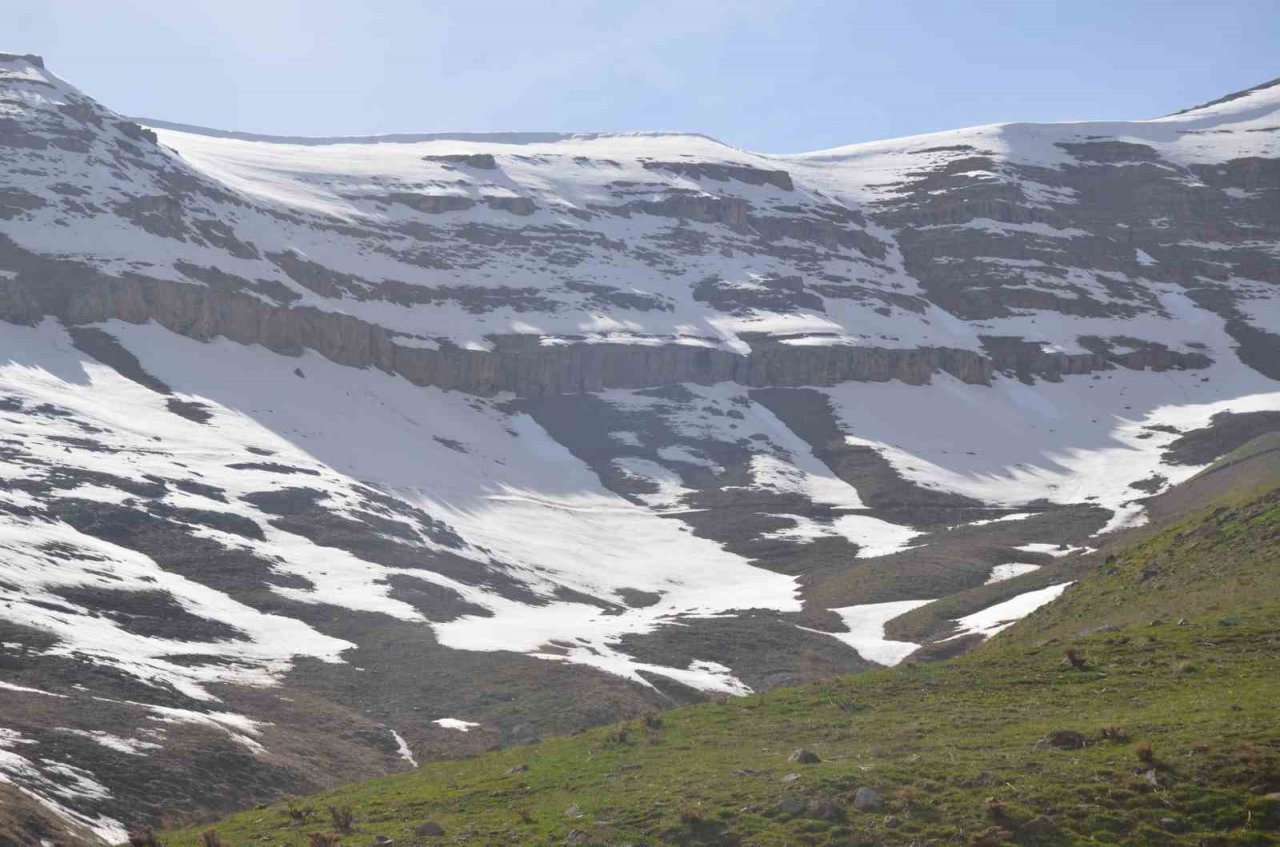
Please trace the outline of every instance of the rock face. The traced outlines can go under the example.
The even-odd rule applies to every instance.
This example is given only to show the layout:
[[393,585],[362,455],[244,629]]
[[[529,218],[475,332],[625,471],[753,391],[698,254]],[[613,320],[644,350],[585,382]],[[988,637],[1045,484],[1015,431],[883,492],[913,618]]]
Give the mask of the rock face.
[[[35,56],[0,55],[0,785],[19,844],[121,842],[126,826],[185,820],[421,763],[648,714],[656,708],[960,652],[1051,597],[1088,566],[1099,536],[1141,519],[1147,502],[1280,422],[1278,86],[1268,86],[1154,122],[991,127],[791,156],[759,156],[695,135],[514,135],[288,140],[141,124],[118,115],[49,72]],[[799,799],[790,814],[843,815],[824,798]]]
[[[649,157],[644,136],[551,138],[371,145],[360,154],[385,164],[375,190],[335,171],[324,144],[304,146],[142,128],[113,114],[23,56],[4,61],[6,90],[23,105],[5,124],[4,144],[22,161],[3,188],[6,286],[0,315],[26,323],[50,314],[72,322],[152,321],[199,339],[225,337],[287,353],[311,348],[342,363],[379,368],[443,388],[528,395],[727,379],[749,384],[823,385],[849,380],[926,382],[938,372],[985,384],[991,370],[1052,379],[1113,368],[1203,368],[1213,353],[1186,347],[1172,313],[1184,300],[1224,320],[1245,361],[1262,370],[1276,368],[1277,342],[1264,318],[1277,272],[1267,245],[1276,238],[1274,139],[1256,116],[1276,101],[1275,87],[1159,121],[1110,126],[1066,125],[1049,133],[1022,125],[941,135],[932,147],[889,142],[795,157],[755,157],[691,135],[679,159]],[[279,147],[296,151],[296,181],[269,172],[266,158]],[[55,226],[64,245],[77,243],[76,228],[94,229],[92,252],[54,248],[48,239]],[[546,347],[536,367],[509,362],[507,349],[530,360],[529,346]],[[863,173],[898,175],[870,183]]]

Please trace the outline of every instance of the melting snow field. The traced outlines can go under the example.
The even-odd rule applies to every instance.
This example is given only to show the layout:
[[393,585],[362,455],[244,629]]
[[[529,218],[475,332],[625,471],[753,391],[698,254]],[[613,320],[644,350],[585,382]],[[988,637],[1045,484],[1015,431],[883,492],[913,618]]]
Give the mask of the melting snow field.
[[991,584],[1008,580],[1018,576],[1038,570],[1041,565],[1022,563],[1007,563],[994,566],[985,584]]
[[995,635],[1042,606],[1059,596],[1072,583],[1066,582],[1021,594],[955,621],[960,630],[952,639],[972,634],[978,634],[988,637]]
[[91,832],[108,844],[117,844],[126,841],[128,831],[117,821],[104,816],[92,816],[75,811],[66,804],[80,800],[94,800],[110,797],[110,791],[85,770],[66,764],[50,763],[40,759],[36,742],[15,731],[0,727],[0,783],[11,784],[62,819]]
[[[797,436],[767,407],[751,401],[745,389],[729,382],[708,386],[689,384],[682,386],[692,399],[675,408],[664,400],[623,391],[602,392],[602,396],[618,410],[659,415],[677,436],[735,444],[747,437],[755,445],[750,464],[750,489],[797,495],[838,512],[866,509],[855,487],[840,478],[814,454],[812,446]],[[794,525],[768,533],[764,537],[805,542],[831,536],[844,537],[859,547],[858,557],[884,556],[904,550],[920,531],[864,514],[840,514],[825,523],[804,516],[787,514]],[[682,495],[689,493],[676,470],[634,456],[615,459],[614,464],[631,476],[651,482],[659,491],[641,496],[649,505],[673,510],[680,507]],[[678,464],[696,464],[719,473],[721,468],[684,448],[665,448],[658,453],[664,460]],[[615,432],[610,435],[621,443],[632,443],[635,433]],[[702,413],[709,408],[734,411],[735,415]]]
[[842,619],[849,631],[845,633],[828,633],[833,637],[852,646],[866,660],[888,666],[896,665],[921,646],[916,643],[887,640],[885,636],[885,625],[890,621],[933,600],[909,600],[902,601],[860,605],[833,609]]
[[[1214,414],[1280,410],[1280,386],[1224,353],[1221,362],[1203,371],[1136,372],[1121,369],[1032,385],[998,375],[990,387],[967,385],[948,375],[936,375],[931,385],[918,387],[897,383],[846,384],[824,389],[850,444],[874,447],[903,477],[922,486],[972,497],[992,506],[1019,506],[1042,500],[1057,504],[1092,504],[1112,510],[1113,516],[1100,533],[1143,522],[1141,503],[1151,492],[1134,489],[1131,484],[1161,476],[1163,488],[1189,479],[1200,467],[1165,463],[1161,454],[1182,432],[1207,426]],[[1194,332],[1216,338],[1222,350],[1230,350],[1230,343],[1219,327],[1212,333],[1199,326]],[[1167,295],[1171,313],[1177,315],[1179,295]],[[1015,520],[1013,515],[994,520]]]
[[[726,668],[706,661],[673,668],[638,662],[613,648],[616,639],[688,617],[752,608],[798,610],[795,579],[771,573],[604,489],[596,475],[525,415],[505,415],[493,402],[412,385],[397,377],[342,367],[311,353],[295,360],[225,341],[201,344],[153,327],[115,323],[109,327],[155,376],[214,411],[208,424],[197,424],[168,412],[163,398],[73,350],[67,337],[51,323],[35,329],[7,328],[0,338],[10,364],[0,367],[0,388],[35,403],[51,403],[100,428],[111,449],[68,452],[61,438],[81,434],[66,418],[5,415],[0,420],[20,429],[33,454],[130,480],[187,478],[197,468],[201,482],[227,492],[223,504],[170,488],[163,498],[168,505],[220,510],[254,522],[265,537],[261,542],[199,526],[193,532],[276,561],[279,571],[305,576],[311,588],[273,588],[291,599],[381,613],[434,626],[440,644],[466,650],[515,650],[550,660],[588,664],[648,685],[639,671],[660,673],[697,688],[734,694],[747,690]],[[256,612],[218,592],[162,570],[145,556],[80,534],[66,525],[6,519],[0,526],[0,544],[12,558],[14,619],[57,629],[60,650],[85,653],[143,679],[172,684],[192,696],[208,699],[204,684],[227,681],[266,684],[301,654],[338,662],[349,643],[320,634],[298,620]],[[297,485],[289,476],[228,466],[227,456],[242,456],[249,447],[273,452],[273,461],[311,470],[305,484],[324,492],[337,509],[357,503],[356,482],[379,484],[448,524],[463,540],[457,552],[474,560],[477,569],[499,564],[548,602],[532,606],[426,570],[387,568],[274,528],[266,516],[241,499],[245,494]],[[189,651],[180,644],[128,634],[106,618],[52,616],[25,600],[42,598],[47,585],[105,584],[93,562],[126,581],[109,587],[147,586],[168,591],[191,613],[231,624],[245,636],[209,650],[238,661],[191,666],[168,663],[161,657]],[[394,573],[435,582],[492,613],[430,625],[414,608],[389,596],[386,578]],[[596,606],[554,599],[561,586],[603,598],[628,588],[662,595],[653,606],[608,614]],[[56,544],[72,545],[80,555],[71,565],[43,552]],[[82,486],[67,495],[102,496],[95,486]],[[20,466],[5,466],[11,476],[28,472]],[[424,537],[424,550],[440,547]]]

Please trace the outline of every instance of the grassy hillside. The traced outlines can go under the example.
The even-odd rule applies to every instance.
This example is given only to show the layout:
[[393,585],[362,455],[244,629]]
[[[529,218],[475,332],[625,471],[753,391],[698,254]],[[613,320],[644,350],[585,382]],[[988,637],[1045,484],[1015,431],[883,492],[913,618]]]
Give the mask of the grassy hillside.
[[[383,835],[399,844],[675,844],[686,845],[1073,844],[1280,845],[1280,489],[1225,500],[1140,542],[1105,562],[1059,599],[974,653],[954,660],[868,673],[748,698],[675,710],[640,721],[463,760],[432,763],[416,771],[238,815],[216,825],[225,844],[305,845],[310,833],[335,829],[328,810],[350,807],[355,821],[344,841],[364,845]],[[171,847],[199,844],[199,830],[169,835]],[[817,756],[816,763],[790,760],[801,748]]]

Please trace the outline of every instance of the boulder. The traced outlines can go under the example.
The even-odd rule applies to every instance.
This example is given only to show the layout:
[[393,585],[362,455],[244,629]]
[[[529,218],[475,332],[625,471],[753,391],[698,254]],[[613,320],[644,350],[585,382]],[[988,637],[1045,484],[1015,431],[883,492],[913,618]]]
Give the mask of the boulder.
[[773,808],[774,814],[781,815],[796,816],[804,813],[807,807],[807,802],[804,798],[796,797],[787,797],[778,802]]
[[864,786],[857,789],[854,796],[853,805],[856,810],[861,811],[874,811],[883,808],[883,796],[877,791],[870,787]]

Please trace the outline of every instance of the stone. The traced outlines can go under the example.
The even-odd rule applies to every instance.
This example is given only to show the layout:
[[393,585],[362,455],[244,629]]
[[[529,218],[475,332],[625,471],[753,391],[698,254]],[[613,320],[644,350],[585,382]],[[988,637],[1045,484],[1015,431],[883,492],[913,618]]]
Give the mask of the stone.
[[854,796],[853,805],[856,810],[861,811],[875,811],[883,808],[883,796],[876,790],[870,787],[864,786],[857,789]]
[[436,837],[443,836],[445,831],[442,826],[435,822],[427,821],[417,826],[414,831],[417,836],[424,837]]
[[522,763],[510,767],[504,772],[508,775],[512,775],[529,771],[529,765]]
[[795,816],[804,813],[807,807],[807,802],[804,798],[796,797],[789,797],[781,800],[775,805],[773,810],[775,814]]
[[573,804],[566,808],[564,813],[566,817],[575,818],[583,817],[583,812],[577,804]]
[[815,752],[802,748],[796,750],[788,757],[788,761],[795,763],[806,764],[820,763],[821,759]]
[[793,783],[801,779],[801,774],[792,772],[782,777],[781,781],[785,784]]
[[1045,835],[1054,832],[1057,828],[1056,822],[1051,817],[1044,815],[1040,815],[1028,821],[1020,827],[1019,832],[1024,834],[1033,835]]
[[839,803],[830,797],[816,797],[809,800],[806,805],[805,812],[805,817],[817,820],[832,820],[838,818],[842,811]]

